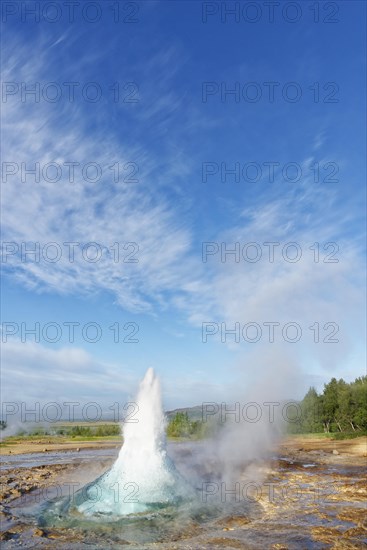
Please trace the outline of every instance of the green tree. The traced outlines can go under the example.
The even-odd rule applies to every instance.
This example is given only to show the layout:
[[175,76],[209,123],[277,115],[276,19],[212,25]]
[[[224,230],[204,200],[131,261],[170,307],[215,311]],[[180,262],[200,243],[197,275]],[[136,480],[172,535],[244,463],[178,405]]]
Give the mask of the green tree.
[[323,417],[323,421],[324,429],[328,434],[332,429],[333,424],[337,416],[338,404],[338,393],[337,389],[338,383],[336,378],[332,378],[330,382],[324,385],[323,398],[322,403]]
[[353,406],[352,385],[348,384],[343,381],[339,381],[338,392],[338,410],[337,412],[340,424],[348,430],[349,426],[351,427],[353,431],[356,431],[353,421]]
[[310,387],[310,388],[301,403],[302,418],[301,419],[301,429],[303,433],[314,433],[321,432],[323,427],[322,424],[321,411],[321,407],[322,403],[320,397],[317,393],[314,387]]
[[351,421],[357,430],[367,430],[367,375],[356,379],[351,385]]
[[195,435],[196,436],[204,436],[206,432],[206,428],[202,422],[198,421],[190,421],[187,411],[185,412],[177,412],[173,418],[169,421],[167,428],[167,435],[170,437],[187,437]]
[[348,383],[341,379],[332,378],[329,383],[324,385],[324,389],[322,394],[318,395],[315,389],[311,386],[300,404],[302,413],[300,419],[295,414],[295,421],[291,423],[287,430],[291,433],[317,433],[323,430],[327,433],[334,432],[344,433],[347,435],[352,432],[357,435],[362,431],[367,430],[367,376],[356,378],[354,382]]

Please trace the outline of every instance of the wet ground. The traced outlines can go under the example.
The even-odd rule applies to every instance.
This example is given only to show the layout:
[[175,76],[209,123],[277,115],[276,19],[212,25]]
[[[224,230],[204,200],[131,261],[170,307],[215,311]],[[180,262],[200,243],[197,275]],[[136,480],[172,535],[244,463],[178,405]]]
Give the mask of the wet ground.
[[[201,489],[199,507],[158,510],[140,517],[126,518],[116,523],[103,522],[93,525],[74,519],[45,521],[51,502],[59,502],[107,469],[117,457],[118,449],[86,450],[67,452],[38,453],[2,457],[1,515],[2,533],[2,548],[45,548],[75,549],[79,548],[184,549],[219,549],[223,548],[266,549],[352,549],[367,548],[366,479],[366,439],[347,442],[294,442],[284,444],[267,460],[244,466],[243,474],[234,479],[230,486],[208,477]],[[192,445],[176,444],[169,449],[178,464],[184,465],[192,451]]]

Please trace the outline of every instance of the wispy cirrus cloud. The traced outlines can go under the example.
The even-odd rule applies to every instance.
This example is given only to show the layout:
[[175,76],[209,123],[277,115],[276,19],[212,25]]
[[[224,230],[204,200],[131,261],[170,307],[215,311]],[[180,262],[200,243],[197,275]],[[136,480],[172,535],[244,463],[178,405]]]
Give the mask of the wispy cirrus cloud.
[[[45,261],[41,252],[40,261],[32,261],[30,253],[24,262],[18,254],[9,254],[6,265],[12,269],[12,276],[31,287],[59,292],[91,292],[97,290],[105,290],[113,292],[121,306],[131,310],[148,310],[154,300],[160,301],[162,292],[176,287],[184,274],[183,261],[189,249],[190,231],[161,191],[161,179],[166,185],[178,175],[183,167],[175,160],[179,153],[173,152],[173,158],[165,158],[166,168],[161,158],[151,154],[144,144],[137,145],[135,139],[108,131],[103,123],[97,124],[92,133],[86,124],[85,105],[78,103],[57,103],[20,101],[18,96],[9,96],[3,110],[3,128],[7,137],[3,149],[3,158],[17,173],[6,177],[3,187],[3,240],[31,248],[33,243],[40,243],[41,251],[50,242],[56,243],[62,250],[62,257],[56,262]],[[4,80],[16,82],[43,82],[52,62],[52,48],[48,54],[35,49],[30,57],[27,48],[19,47],[4,66]],[[70,249],[63,244],[70,242],[86,243],[95,242],[102,246],[103,255],[96,263],[85,261],[77,247],[74,261],[70,261]],[[178,104],[181,100],[161,95],[152,112],[149,104],[139,110],[137,125],[143,116],[144,123],[157,116],[163,103]],[[101,173],[95,184],[82,174],[82,168],[90,163],[96,163]],[[48,163],[56,163],[62,170],[61,177],[56,182],[48,181],[56,175],[52,167],[45,179],[41,172]],[[24,170],[31,170],[39,163],[41,174],[39,183],[29,172],[21,181]],[[79,163],[75,169],[74,182],[70,181],[70,163]],[[97,114],[101,106],[91,104]],[[120,243],[121,247],[117,255],[115,243]],[[117,176],[116,168],[117,162],[121,173]],[[136,243],[125,249],[126,243]]]

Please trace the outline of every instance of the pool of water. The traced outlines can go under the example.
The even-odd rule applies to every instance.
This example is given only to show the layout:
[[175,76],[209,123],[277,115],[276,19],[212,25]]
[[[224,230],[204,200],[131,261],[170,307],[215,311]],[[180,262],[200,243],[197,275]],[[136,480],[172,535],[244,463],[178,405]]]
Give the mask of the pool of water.
[[63,464],[85,462],[107,459],[117,457],[118,449],[114,448],[108,449],[92,449],[80,450],[79,452],[73,451],[60,451],[54,452],[50,451],[39,453],[34,453],[2,456],[0,463],[0,470],[6,470],[12,468],[30,468],[44,465]]

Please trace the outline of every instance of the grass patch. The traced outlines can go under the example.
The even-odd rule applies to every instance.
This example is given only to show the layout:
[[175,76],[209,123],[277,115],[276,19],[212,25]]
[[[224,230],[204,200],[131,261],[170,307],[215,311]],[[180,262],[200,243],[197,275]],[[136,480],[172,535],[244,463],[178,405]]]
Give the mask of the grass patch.
[[296,439],[326,439],[331,438],[333,434],[331,433],[327,433],[321,432],[323,433],[315,433],[295,434],[287,434],[287,438],[288,437]]
[[359,430],[361,431],[349,432],[340,432],[331,434],[333,440],[340,440],[351,439],[367,435],[367,430]]
[[70,443],[78,441],[112,441],[121,442],[122,440],[122,436],[90,436],[86,435],[84,436],[72,436],[71,438],[67,438],[66,437],[65,442]]
[[287,434],[287,437],[294,439],[324,439],[343,440],[356,438],[361,437],[367,435],[367,430],[360,430],[353,432],[344,432],[316,433],[294,434]]

